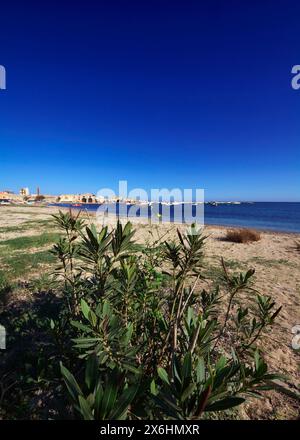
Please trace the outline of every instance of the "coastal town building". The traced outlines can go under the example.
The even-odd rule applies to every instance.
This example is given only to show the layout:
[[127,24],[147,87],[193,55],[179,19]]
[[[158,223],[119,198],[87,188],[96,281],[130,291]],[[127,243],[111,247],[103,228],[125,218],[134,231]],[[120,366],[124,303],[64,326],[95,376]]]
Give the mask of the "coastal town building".
[[83,204],[90,204],[97,203],[95,204],[106,203],[118,203],[118,202],[122,203],[133,204],[140,202],[142,202],[135,199],[123,198],[119,196],[114,196],[109,198],[102,196],[96,196],[91,193],[85,193],[81,194],[62,194],[58,196],[56,201],[59,203],[74,204],[78,203]]
[[26,188],[21,188],[19,192],[20,195],[23,196],[28,196],[30,195],[30,191],[28,187],[24,187]]
[[61,203],[99,203],[99,201],[94,194],[89,193],[85,193],[83,194],[63,194],[58,197],[58,201]]
[[23,188],[18,192],[20,193],[15,193],[12,191],[8,190],[0,191],[0,202],[7,202],[15,204],[29,204],[36,203],[37,201],[45,203],[53,203],[56,201],[57,197],[52,195],[45,195],[41,196],[40,194],[31,194],[28,188]]
[[106,198],[102,196],[97,196],[92,193],[70,194],[62,194],[58,196],[52,195],[42,195],[38,186],[36,193],[31,193],[29,187],[25,187],[20,189],[18,193],[13,192],[8,190],[0,191],[0,200],[4,201],[8,201],[12,203],[25,204],[31,204],[39,202],[47,203],[78,204],[91,204],[112,203],[116,203],[120,202],[129,204],[142,203],[139,200],[126,198],[126,199],[116,196],[110,198]]
[[0,191],[0,200],[17,200],[21,197],[19,195],[14,193],[13,191],[7,190],[3,190],[5,191]]

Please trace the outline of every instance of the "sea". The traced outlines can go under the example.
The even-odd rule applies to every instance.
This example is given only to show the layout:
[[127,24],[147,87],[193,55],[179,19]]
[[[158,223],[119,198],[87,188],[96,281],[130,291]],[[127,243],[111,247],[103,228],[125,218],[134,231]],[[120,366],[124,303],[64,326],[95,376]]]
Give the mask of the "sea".
[[[150,217],[153,211],[158,218],[165,217],[164,213],[168,210],[169,221],[176,223],[179,221],[178,211],[180,213],[188,212],[184,216],[184,222],[189,223],[198,222],[207,225],[213,225],[252,228],[263,230],[300,233],[300,203],[294,202],[256,202],[252,203],[230,204],[206,204],[202,205],[188,204],[173,205],[169,206],[159,203],[148,206],[127,205],[119,203],[115,204],[115,208],[116,215],[127,212],[129,216],[144,217]],[[73,209],[95,211],[99,208],[102,209],[112,208],[112,205],[84,204],[80,206],[75,206],[71,204],[51,204],[51,206],[56,206],[69,207]]]

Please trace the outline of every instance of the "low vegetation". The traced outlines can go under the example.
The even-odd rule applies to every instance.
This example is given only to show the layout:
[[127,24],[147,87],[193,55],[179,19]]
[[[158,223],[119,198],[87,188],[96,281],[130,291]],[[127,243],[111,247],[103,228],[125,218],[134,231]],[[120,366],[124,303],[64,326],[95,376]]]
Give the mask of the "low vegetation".
[[260,232],[252,230],[248,229],[231,229],[233,230],[228,230],[225,237],[225,240],[228,241],[236,243],[248,243],[260,241],[261,237]]
[[[0,241],[0,276],[4,276],[12,281],[23,277],[28,278],[29,273],[32,276],[38,273],[41,268],[48,266],[55,262],[55,257],[49,252],[49,248],[59,239],[60,235],[59,233],[54,233],[42,232],[37,235],[27,235]],[[39,222],[35,222],[33,226],[37,225],[40,226]]]
[[19,237],[1,241],[0,251],[3,251],[3,247],[8,247],[11,251],[18,250],[34,248],[39,248],[53,243],[59,238],[59,234],[49,233],[43,233],[39,235]]
[[[9,349],[2,355],[0,362],[1,414],[2,418],[82,418],[87,420],[120,419],[168,419],[191,420],[206,418],[222,418],[251,397],[255,399],[274,386],[273,381],[280,376],[270,370],[256,344],[266,335],[280,311],[271,297],[258,293],[253,284],[254,269],[239,273],[232,272],[224,260],[220,261],[221,284],[214,282],[211,289],[205,288],[205,267],[204,256],[206,237],[193,225],[184,235],[178,231],[177,241],[164,241],[163,237],[138,248],[134,241],[134,230],[129,222],[124,227],[120,222],[112,231],[105,227],[99,232],[94,225],[87,226],[78,214],[60,213],[54,217],[57,226],[63,233],[48,254],[58,262],[54,273],[26,286],[32,293],[31,301],[9,309],[3,302],[1,320],[7,329]],[[251,304],[246,308],[240,297],[248,291]]]

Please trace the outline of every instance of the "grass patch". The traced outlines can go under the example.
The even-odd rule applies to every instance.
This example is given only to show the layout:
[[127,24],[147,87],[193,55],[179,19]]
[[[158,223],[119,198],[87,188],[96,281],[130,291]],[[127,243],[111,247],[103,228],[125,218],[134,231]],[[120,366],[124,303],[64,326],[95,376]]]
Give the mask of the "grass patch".
[[38,226],[55,226],[55,224],[54,220],[50,219],[46,220],[29,220],[25,222],[25,225],[28,226],[28,227],[37,225]]
[[[218,284],[222,285],[225,283],[224,276],[224,271],[222,267],[220,258],[217,256],[213,256],[209,258],[216,261],[216,264],[211,264],[208,262],[204,266],[203,275],[206,279],[211,280]],[[235,260],[225,259],[226,268],[230,271],[231,274],[238,274],[245,271],[249,268],[248,265],[249,262],[243,262]],[[255,277],[252,278],[255,279]]]
[[7,275],[4,271],[0,271],[0,306],[4,303],[6,299],[8,294],[12,291],[12,286],[9,281]]
[[253,257],[247,261],[249,262],[247,263],[256,263],[267,267],[274,266],[272,267],[276,266],[285,265],[291,267],[297,267],[297,265],[285,259],[277,259],[279,260],[273,259],[267,259],[257,256],[259,257]]
[[[246,263],[241,261],[235,260],[226,259],[225,261],[226,265],[229,269],[236,270],[243,270],[247,268],[247,264]],[[215,255],[216,256],[211,256],[210,259],[214,261],[221,267],[221,259],[220,257]]]
[[9,247],[9,250],[21,250],[31,248],[38,248],[56,242],[59,238],[61,234],[55,233],[46,233],[46,232],[39,235],[33,236],[27,236],[19,237],[7,240],[1,241],[0,244],[1,247],[5,246]]
[[43,220],[39,221],[35,220],[32,220],[21,223],[15,226],[12,226],[0,227],[0,233],[22,232],[24,231],[31,230],[35,228],[44,227],[50,227],[54,226],[54,222],[51,220]]
[[54,256],[47,250],[41,251],[31,254],[29,258],[27,254],[18,254],[11,256],[6,257],[2,259],[2,264],[6,265],[6,279],[15,279],[27,275],[27,274],[31,276],[33,271],[37,269],[41,266],[51,266],[56,260]]
[[219,283],[219,281],[222,277],[224,273],[221,267],[221,265],[219,266],[210,265],[205,269],[203,271],[203,275],[205,279],[214,280],[216,280],[217,279]]
[[[27,236],[6,240],[0,242],[0,250],[1,264],[5,269],[5,273],[3,272],[9,281],[14,280],[20,277],[30,277],[33,271],[37,270],[42,266],[51,266],[55,260],[55,257],[47,250],[43,250],[43,247],[55,243],[61,235],[57,233],[43,233],[36,236]],[[37,248],[37,251],[29,254],[26,250]]]

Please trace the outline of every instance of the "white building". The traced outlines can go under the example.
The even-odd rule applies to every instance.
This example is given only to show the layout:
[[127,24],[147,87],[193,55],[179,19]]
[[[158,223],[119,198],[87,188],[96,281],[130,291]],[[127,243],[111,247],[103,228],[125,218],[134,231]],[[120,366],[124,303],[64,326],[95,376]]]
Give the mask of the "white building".
[[28,196],[30,195],[30,191],[28,187],[24,187],[26,188],[21,188],[19,192],[20,195],[24,196]]

